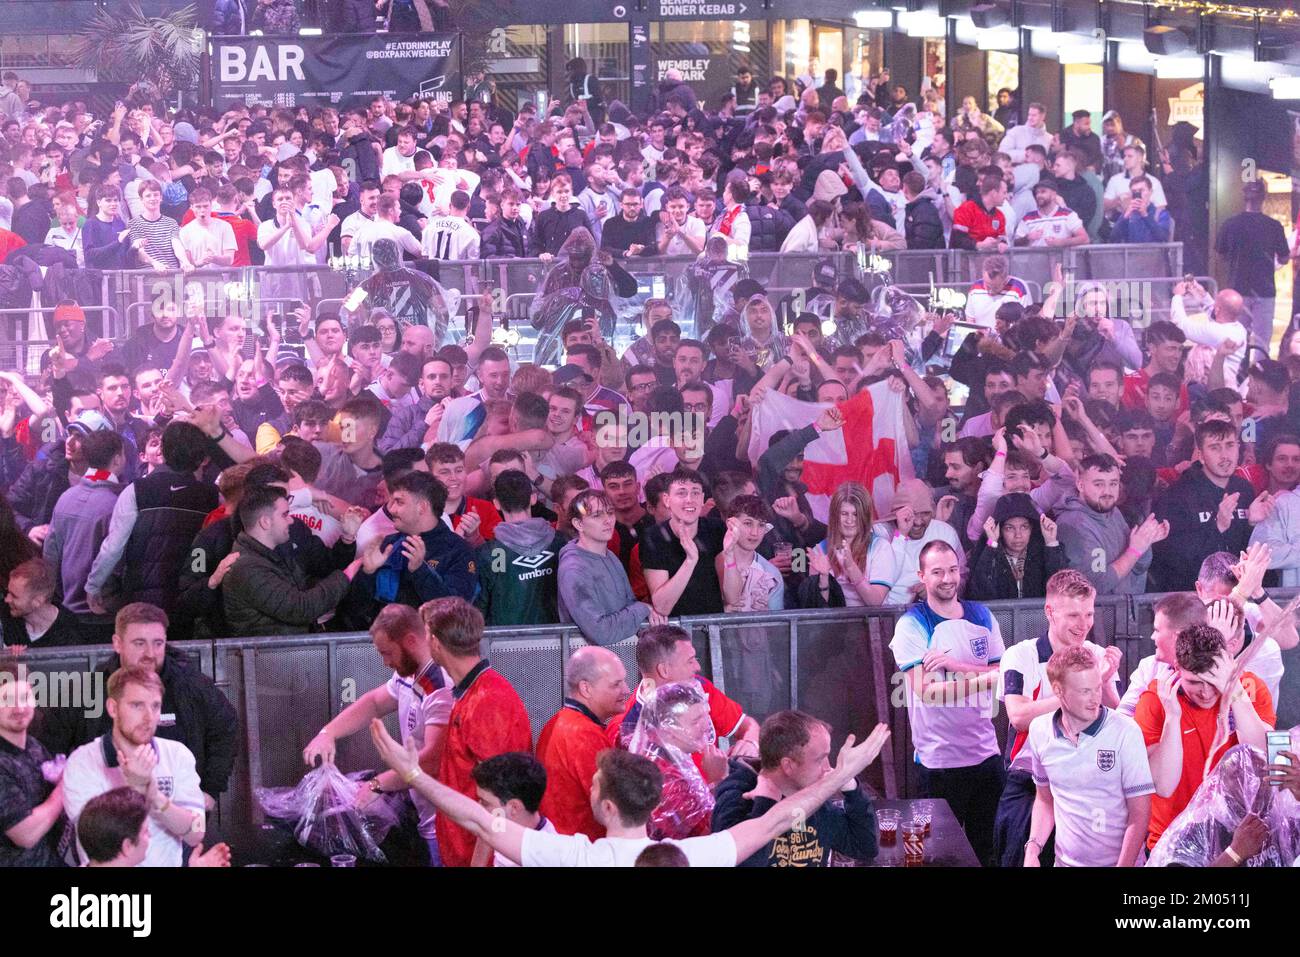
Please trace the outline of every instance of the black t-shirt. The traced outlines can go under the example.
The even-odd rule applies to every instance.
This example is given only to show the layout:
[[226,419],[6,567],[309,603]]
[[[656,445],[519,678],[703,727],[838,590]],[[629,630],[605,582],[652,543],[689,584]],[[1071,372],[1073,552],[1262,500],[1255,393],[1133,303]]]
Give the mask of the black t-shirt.
[[24,820],[48,798],[54,786],[45,780],[41,771],[41,764],[51,759],[50,752],[30,733],[25,748],[21,750],[5,739],[0,739],[0,867],[59,867],[58,846],[66,821],[61,817],[33,847],[25,849],[6,838],[5,832]]
[[166,372],[175,360],[182,338],[182,332],[177,331],[169,342],[163,342],[158,339],[152,323],[138,330],[125,345],[120,353],[123,364],[132,375],[142,369],[156,369]]
[[[724,611],[723,599],[714,559],[722,550],[726,527],[720,519],[705,515],[699,522],[695,539],[699,550],[699,560],[684,591],[670,612],[670,616],[717,614]],[[673,576],[685,561],[685,553],[676,535],[666,521],[646,531],[640,539],[640,554],[643,570],[660,569]]]
[[1264,213],[1247,211],[1230,217],[1220,229],[1216,246],[1218,253],[1229,258],[1229,285],[1243,296],[1271,298],[1276,294],[1274,275],[1277,259],[1285,260],[1290,253],[1282,225]]

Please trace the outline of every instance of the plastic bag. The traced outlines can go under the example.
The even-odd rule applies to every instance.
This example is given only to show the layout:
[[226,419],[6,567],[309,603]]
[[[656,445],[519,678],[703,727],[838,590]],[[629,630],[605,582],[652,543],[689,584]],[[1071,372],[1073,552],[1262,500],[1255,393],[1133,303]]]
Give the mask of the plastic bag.
[[[1261,774],[1265,765],[1264,754],[1245,745],[1237,745],[1228,751],[1201,785],[1184,810],[1161,835],[1147,862],[1150,867],[1172,866],[1203,867],[1213,862],[1232,841],[1233,833],[1247,813],[1254,812],[1268,825],[1269,838],[1260,853],[1246,862],[1247,866],[1288,867],[1300,856],[1300,804],[1290,792],[1261,782]],[[1291,729],[1292,742],[1300,738],[1297,729]]]
[[358,789],[365,786],[361,781],[362,773],[344,775],[335,765],[327,764],[307,773],[295,788],[258,788],[254,794],[268,818],[295,823],[294,834],[301,845],[325,857],[346,853],[378,863],[387,862],[379,846],[392,828],[399,823],[399,811],[385,798],[379,797],[361,810],[353,803]]

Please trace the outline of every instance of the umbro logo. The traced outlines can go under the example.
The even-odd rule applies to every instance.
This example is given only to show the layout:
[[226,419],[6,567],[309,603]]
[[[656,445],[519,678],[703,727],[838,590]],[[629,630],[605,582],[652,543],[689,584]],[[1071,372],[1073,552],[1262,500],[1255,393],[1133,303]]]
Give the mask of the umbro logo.
[[548,550],[543,551],[530,556],[520,556],[514,559],[512,564],[518,566],[531,570],[536,569],[544,565],[554,557],[554,553]]

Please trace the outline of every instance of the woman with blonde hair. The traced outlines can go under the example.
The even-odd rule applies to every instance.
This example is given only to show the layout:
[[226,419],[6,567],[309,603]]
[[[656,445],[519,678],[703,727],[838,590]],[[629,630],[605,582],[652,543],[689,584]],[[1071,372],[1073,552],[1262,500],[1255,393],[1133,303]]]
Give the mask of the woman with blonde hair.
[[846,607],[878,606],[884,603],[894,577],[893,553],[886,539],[873,538],[874,510],[870,494],[862,484],[850,481],[837,488],[830,501],[826,540],[818,545],[809,563],[810,577],[819,579],[819,587],[826,605],[841,605],[834,598],[835,586],[842,592],[842,605]]

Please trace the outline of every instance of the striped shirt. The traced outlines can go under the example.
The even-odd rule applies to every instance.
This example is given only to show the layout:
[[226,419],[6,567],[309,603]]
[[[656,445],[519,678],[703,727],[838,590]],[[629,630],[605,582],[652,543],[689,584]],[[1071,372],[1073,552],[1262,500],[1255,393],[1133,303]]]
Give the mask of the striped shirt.
[[154,260],[171,269],[177,269],[181,266],[172,245],[172,240],[179,234],[179,225],[176,220],[161,214],[158,219],[151,221],[141,216],[130,219],[128,226],[132,243],[143,238],[145,242],[142,251]]

